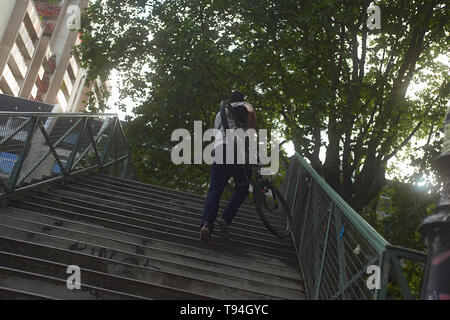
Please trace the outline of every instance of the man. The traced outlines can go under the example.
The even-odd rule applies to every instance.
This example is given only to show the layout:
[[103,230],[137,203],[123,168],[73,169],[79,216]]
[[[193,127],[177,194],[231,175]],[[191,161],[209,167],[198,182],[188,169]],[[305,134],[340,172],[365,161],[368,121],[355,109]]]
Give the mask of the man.
[[[251,175],[251,171],[247,166],[234,162],[232,163],[227,163],[226,158],[227,153],[232,152],[231,148],[234,148],[234,143],[227,138],[220,111],[215,118],[215,128],[221,131],[216,135],[215,160],[211,167],[211,179],[209,191],[205,201],[202,221],[200,233],[200,240],[209,241],[218,212],[220,199],[223,191],[231,176],[235,182],[235,189],[233,194],[221,217],[218,221],[222,235],[226,237],[228,234],[228,227],[231,223],[238,209],[244,201],[249,192],[249,179]],[[235,91],[230,96],[228,100],[243,128],[256,129],[256,119],[255,112],[252,105],[244,101],[244,95],[239,91]],[[228,115],[228,127],[231,129],[236,128],[233,122]],[[218,160],[218,156],[224,157]]]

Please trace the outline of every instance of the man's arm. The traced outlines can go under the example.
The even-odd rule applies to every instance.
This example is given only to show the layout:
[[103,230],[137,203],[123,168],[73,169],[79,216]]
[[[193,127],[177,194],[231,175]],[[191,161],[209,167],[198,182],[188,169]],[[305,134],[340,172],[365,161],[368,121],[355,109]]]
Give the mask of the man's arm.
[[254,129],[256,129],[256,117],[255,112],[253,106],[247,103],[245,105],[246,109],[247,107],[248,113],[248,127]]

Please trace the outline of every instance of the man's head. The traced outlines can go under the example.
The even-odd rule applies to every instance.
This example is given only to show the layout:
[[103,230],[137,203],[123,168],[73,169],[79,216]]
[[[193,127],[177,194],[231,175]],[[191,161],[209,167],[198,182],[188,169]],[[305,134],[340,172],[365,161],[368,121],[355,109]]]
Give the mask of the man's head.
[[229,102],[231,103],[236,102],[240,102],[244,101],[244,95],[239,91],[233,91],[229,98]]

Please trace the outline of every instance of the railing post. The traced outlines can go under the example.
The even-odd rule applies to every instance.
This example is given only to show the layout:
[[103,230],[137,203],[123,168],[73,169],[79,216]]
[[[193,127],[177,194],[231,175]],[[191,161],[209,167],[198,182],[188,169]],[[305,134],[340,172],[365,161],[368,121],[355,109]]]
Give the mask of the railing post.
[[[114,176],[117,177],[118,175],[118,125],[115,126],[114,137],[114,160],[115,158],[114,167]],[[120,124],[120,121],[118,117],[117,120],[117,124]]]
[[445,137],[443,151],[441,155],[436,159],[434,166],[440,173],[443,183],[443,187],[440,201],[435,210],[435,214],[425,218],[418,230],[427,237],[428,252],[428,256],[421,295],[421,299],[430,300],[450,300],[450,203],[450,106],[447,113],[444,129]]
[[300,178],[301,171],[299,170],[297,174],[296,182],[295,186],[295,190],[293,199],[292,203],[290,207],[290,210],[289,214],[292,218],[293,216],[293,215],[297,199],[298,189],[299,182]]
[[126,173],[128,170],[129,163],[129,159],[128,156],[125,160],[125,162],[124,169],[123,169],[121,174],[120,176],[121,178],[125,178],[126,174]]
[[19,178],[20,173],[22,170],[25,160],[26,156],[30,149],[32,140],[34,136],[34,132],[37,124],[39,120],[39,117],[32,117],[29,126],[30,128],[27,135],[24,145],[17,161],[14,166],[13,170],[10,176],[8,183],[8,192],[12,192],[14,189]]
[[[65,177],[67,174],[65,168],[59,158],[58,154],[57,154],[55,146],[51,143],[50,138],[46,131],[44,126],[40,120],[38,120],[38,125],[45,140],[49,147],[50,151],[53,155],[58,164],[59,168],[60,167],[63,174]],[[34,167],[37,168],[37,166]]]
[[390,251],[386,248],[382,253],[380,258],[381,276],[381,288],[380,290],[376,290],[375,295],[375,300],[385,300],[386,298],[387,293],[387,289],[389,281],[390,269],[391,255]]
[[330,227],[331,217],[333,213],[334,209],[334,204],[332,201],[329,208],[329,216],[327,225],[327,229],[325,237],[323,250],[322,253],[321,262],[318,276],[315,291],[315,300],[318,300],[320,287],[322,276],[325,259],[326,252],[328,243],[328,238],[330,230]]
[[309,183],[306,206],[305,207],[304,219],[303,220],[301,236],[300,240],[299,251],[299,256],[302,254],[304,237],[308,215],[310,203],[312,189],[314,181],[313,180],[311,176]]
[[128,157],[127,166],[130,166],[133,172],[134,179],[135,178],[137,178],[137,176],[136,172],[132,158],[132,155],[131,150],[126,138],[125,133],[121,124],[120,119],[118,123],[118,124],[121,135],[128,154],[129,155]]
[[[114,118],[114,120],[111,120],[114,122],[113,125],[112,131],[110,135],[108,135],[108,140],[105,147],[102,152],[101,157],[101,163],[103,163],[104,164],[111,145],[113,142],[113,135],[115,134],[117,123],[118,118]],[[109,123],[108,126],[110,125]]]
[[[342,218],[339,213],[335,212],[334,216],[335,220],[335,225],[338,256],[339,270],[339,276],[340,288],[342,291],[342,297],[344,300],[347,299],[347,296],[344,289],[347,282],[346,267],[346,263],[345,250],[343,242],[341,235],[341,230],[343,225],[342,222]],[[345,228],[344,231],[345,233]]]
[[391,260],[394,267],[395,275],[398,284],[402,294],[404,300],[413,300],[412,294],[406,279],[404,275],[404,273],[399,261],[399,257],[395,254],[392,255],[392,260]]
[[296,159],[293,159],[286,173],[287,173],[288,178],[288,182],[287,183],[285,192],[284,197],[289,204],[289,201],[287,197],[289,192],[289,189],[291,180],[292,172],[294,168],[294,160]]
[[88,118],[86,117],[85,117],[82,122],[81,128],[79,132],[79,134],[71,152],[67,162],[66,165],[66,175],[70,175],[70,174],[72,170],[74,161],[82,138],[86,127]]
[[103,164],[101,161],[101,157],[98,151],[98,150],[94,136],[92,132],[90,123],[89,122],[90,119],[89,118],[86,125],[88,132],[92,147],[97,158],[98,163],[100,171],[103,171]]

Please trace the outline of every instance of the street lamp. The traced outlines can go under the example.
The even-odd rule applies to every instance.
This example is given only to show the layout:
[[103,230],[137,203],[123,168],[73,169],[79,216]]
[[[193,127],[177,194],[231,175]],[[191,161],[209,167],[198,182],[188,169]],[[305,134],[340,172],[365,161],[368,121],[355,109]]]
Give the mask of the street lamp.
[[444,127],[445,134],[444,145],[442,153],[436,160],[434,165],[441,176],[443,183],[443,188],[440,201],[436,207],[434,214],[425,218],[419,228],[419,231],[427,238],[428,248],[428,256],[421,296],[420,298],[426,300],[450,300],[450,108],[449,106]]

